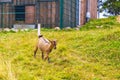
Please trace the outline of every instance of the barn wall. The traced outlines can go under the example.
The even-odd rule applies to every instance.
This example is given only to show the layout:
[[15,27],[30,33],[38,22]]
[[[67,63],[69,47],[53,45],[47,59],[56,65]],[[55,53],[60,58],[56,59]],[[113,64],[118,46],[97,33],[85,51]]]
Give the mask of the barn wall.
[[81,2],[80,9],[81,7],[80,11],[81,9],[80,14],[81,12],[80,17],[80,23],[81,25],[85,24],[86,20],[86,0],[81,0]]
[[11,11],[11,4],[0,4],[0,27],[10,27],[11,23],[12,25],[12,20],[11,16],[13,13]]
[[92,19],[96,19],[97,17],[97,0],[90,0],[90,9],[91,17]]
[[76,6],[77,8],[76,4],[76,0],[72,0],[70,1],[64,0],[63,5],[63,27],[76,27]]
[[[1,18],[2,14],[1,14],[0,15],[0,29],[1,27]],[[2,8],[0,4],[0,13],[1,13],[1,7]]]
[[25,23],[30,24],[35,23],[35,16],[36,12],[35,11],[35,6],[33,5],[29,5],[31,6],[25,6],[25,13],[26,11],[25,18]]
[[6,27],[9,27],[9,13],[8,15],[9,7],[8,8],[9,4],[4,4],[4,11],[3,18],[4,16],[3,20],[4,24],[2,24]]
[[46,27],[50,26],[48,27],[54,27],[59,25],[58,21],[59,19],[59,8],[58,4],[59,6],[58,2],[40,2],[39,5],[40,3],[39,9],[39,13],[40,17],[39,15],[40,23],[42,23],[42,26]]
[[[86,18],[87,8],[90,13],[91,19],[96,19],[97,17],[97,0],[81,0],[81,4],[80,7],[81,9],[80,14],[81,12],[80,17],[80,21],[81,25],[85,24],[86,22]],[[88,2],[88,3],[87,4],[87,2]]]
[[13,4],[16,5],[24,5],[31,4],[35,4],[36,2],[36,0],[13,0]]
[[[6,23],[2,24],[5,26],[3,27],[11,27],[12,25],[17,23],[18,24],[34,24],[38,21],[37,20],[41,23],[42,23],[43,27],[49,27],[47,26],[51,27],[60,26],[60,5],[59,1],[61,0],[58,0],[58,2],[55,1],[51,2],[53,1],[48,1],[48,2],[43,0],[39,0],[43,2],[39,2],[39,4],[35,2],[37,0],[13,0],[13,4],[8,4],[8,3],[3,5],[4,10],[3,15],[4,18],[2,19],[1,18],[2,15],[0,14],[0,25],[2,21],[1,20]],[[64,3],[67,3],[62,6],[64,6],[63,15],[63,22],[64,27],[70,26],[75,27],[76,25],[76,19],[77,21],[76,16],[77,18],[76,13],[76,6],[77,8],[75,1],[77,0],[64,0]],[[25,21],[15,21],[15,7],[13,6],[19,6],[21,5],[25,5],[26,16],[25,17]],[[80,7],[80,21],[81,25],[85,24],[86,22],[86,8],[87,4],[86,1],[88,0],[79,0],[81,1],[81,5],[79,5]],[[91,15],[91,18],[97,18],[97,0],[89,0],[90,2],[90,6],[89,10]],[[1,13],[1,3],[0,5],[0,11]],[[36,7],[37,6],[39,7]]]

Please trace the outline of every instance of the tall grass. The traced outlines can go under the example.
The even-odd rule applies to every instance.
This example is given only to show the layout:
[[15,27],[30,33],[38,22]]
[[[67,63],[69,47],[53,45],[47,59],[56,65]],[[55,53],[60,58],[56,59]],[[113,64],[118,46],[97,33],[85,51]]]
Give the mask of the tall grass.
[[40,51],[37,52],[37,56],[36,60],[33,56],[33,51],[38,38],[37,37],[37,32],[38,31],[34,30],[27,32],[22,32],[14,33],[10,32],[4,33],[0,32],[0,80],[119,80],[120,78],[120,30],[119,26],[114,25],[116,26],[112,28],[98,29],[94,29],[75,31],[76,30],[66,31],[62,31],[64,30],[57,31],[50,29],[42,29],[41,33],[47,38],[52,39],[57,39],[58,44],[57,46],[57,50],[53,50],[50,54],[50,63],[46,63],[48,62],[42,60]]
[[4,60],[4,59],[1,55],[0,58],[0,66],[1,64],[0,69],[0,80],[2,79],[3,80],[16,80],[15,76],[12,70],[11,62],[6,60]]

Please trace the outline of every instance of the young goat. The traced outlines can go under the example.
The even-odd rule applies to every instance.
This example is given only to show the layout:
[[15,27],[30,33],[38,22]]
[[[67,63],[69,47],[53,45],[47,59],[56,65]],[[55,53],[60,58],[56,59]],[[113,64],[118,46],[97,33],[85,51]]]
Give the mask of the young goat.
[[[45,39],[42,35],[40,35],[38,41],[37,46],[36,44],[36,49],[34,51],[34,57],[36,57],[36,53],[39,47],[40,51],[41,49],[42,55],[42,59],[44,60],[48,60],[49,62],[49,54],[52,50],[53,48],[56,49],[56,41],[53,41]],[[46,55],[45,57],[43,56]]]

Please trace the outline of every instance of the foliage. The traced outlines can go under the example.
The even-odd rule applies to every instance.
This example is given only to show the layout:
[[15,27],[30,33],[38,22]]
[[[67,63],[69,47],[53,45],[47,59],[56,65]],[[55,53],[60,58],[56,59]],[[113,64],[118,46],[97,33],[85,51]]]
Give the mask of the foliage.
[[[40,51],[38,51],[36,60],[33,56],[33,51],[38,38],[37,37],[37,30],[32,30],[28,32],[16,32],[18,33],[6,32],[7,33],[0,32],[0,80],[119,80],[120,78],[120,45],[120,30],[119,26],[114,23],[108,23],[106,24],[110,24],[115,27],[112,28],[96,29],[83,30],[77,31],[73,30],[67,31],[63,30],[57,31],[50,29],[42,29],[42,33],[46,38],[53,39],[57,39],[58,44],[57,46],[57,50],[53,50],[53,51],[50,55],[50,63],[45,62],[47,61],[42,61]],[[89,23],[88,22],[89,26],[101,24],[105,25],[106,21],[107,20],[102,20],[94,21],[94,20]],[[101,22],[105,21],[105,23]],[[108,20],[109,21],[110,17]]]
[[103,9],[108,13],[112,14],[113,15],[120,15],[120,0],[106,0],[103,4],[103,8],[101,9]]

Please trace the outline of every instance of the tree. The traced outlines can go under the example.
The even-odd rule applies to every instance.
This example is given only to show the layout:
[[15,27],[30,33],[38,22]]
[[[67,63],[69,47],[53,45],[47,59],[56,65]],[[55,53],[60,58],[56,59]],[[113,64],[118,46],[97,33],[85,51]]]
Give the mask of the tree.
[[102,13],[102,9],[101,9],[103,4],[102,0],[97,0],[97,4],[98,2],[97,7],[98,15],[98,19],[100,16],[101,11]]
[[103,3],[102,10],[103,10],[108,13],[110,13],[110,14],[115,16],[116,15],[120,15],[120,0],[107,0]]

